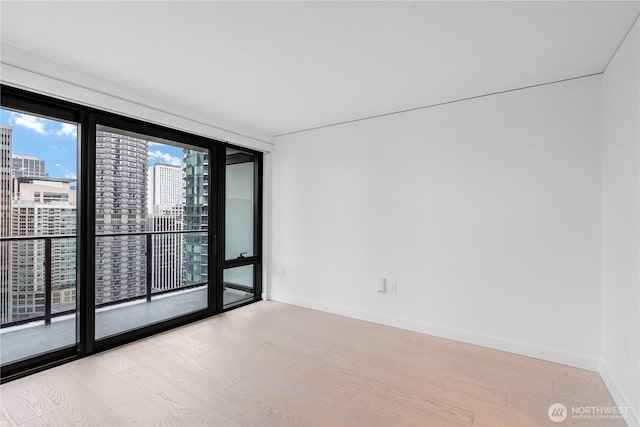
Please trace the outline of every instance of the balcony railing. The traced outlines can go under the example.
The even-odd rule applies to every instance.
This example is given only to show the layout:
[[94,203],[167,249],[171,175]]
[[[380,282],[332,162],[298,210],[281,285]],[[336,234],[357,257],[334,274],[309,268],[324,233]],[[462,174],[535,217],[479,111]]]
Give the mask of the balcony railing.
[[[44,320],[45,324],[50,324],[52,317],[71,313],[76,310],[69,310],[52,313],[52,240],[76,239],[77,235],[56,235],[52,236],[28,236],[0,237],[0,244],[7,242],[11,243],[15,242],[32,241],[44,241],[43,265],[44,295],[44,314],[39,316],[33,316],[23,319],[7,322],[0,325],[1,328],[40,320]],[[8,277],[9,282],[5,284],[8,288],[13,285],[10,283],[11,277]],[[4,306],[8,308],[12,305],[12,301],[8,301],[8,305]],[[35,282],[30,284],[23,284],[26,286],[35,286]],[[9,291],[4,294],[9,296]]]
[[[28,241],[44,241],[43,266],[44,296],[44,312],[40,315],[36,315],[22,319],[1,323],[0,328],[4,328],[44,320],[44,324],[50,324],[52,318],[74,313],[76,309],[63,310],[52,312],[52,240],[77,239],[77,235],[45,235],[43,236],[22,236],[0,237],[0,244]],[[143,299],[149,302],[153,296],[179,291],[206,285],[206,281],[184,285],[162,290],[153,289],[153,235],[179,235],[201,233],[207,233],[206,228],[196,230],[154,231],[125,233],[96,234],[96,239],[141,236],[146,236],[146,285],[144,294],[125,298],[120,298],[94,305],[97,308]],[[9,281],[6,286],[11,287],[11,277],[7,277]],[[13,301],[4,307],[9,308]],[[35,282],[27,285],[35,286]]]

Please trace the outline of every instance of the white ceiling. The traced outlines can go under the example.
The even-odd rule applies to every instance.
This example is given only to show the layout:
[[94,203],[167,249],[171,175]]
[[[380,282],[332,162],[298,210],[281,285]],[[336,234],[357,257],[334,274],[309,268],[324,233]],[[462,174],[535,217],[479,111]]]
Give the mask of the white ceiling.
[[601,72],[640,11],[640,2],[431,2],[337,3],[113,2],[1,2],[1,40],[32,52],[238,124],[273,135],[479,95]]

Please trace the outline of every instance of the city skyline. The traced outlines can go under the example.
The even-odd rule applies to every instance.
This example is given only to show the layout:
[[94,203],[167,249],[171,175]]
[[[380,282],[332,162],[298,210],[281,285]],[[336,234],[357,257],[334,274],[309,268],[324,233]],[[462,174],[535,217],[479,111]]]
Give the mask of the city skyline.
[[[63,122],[4,109],[0,109],[0,125],[11,128],[13,133],[13,155],[21,155],[32,156],[44,161],[46,165],[46,172],[52,177],[72,179],[77,179],[77,124]],[[148,145],[148,159],[147,166],[151,167],[159,163],[183,167],[183,149],[149,140]]]
[[[3,176],[8,179],[3,192],[8,197],[2,205],[8,215],[2,236],[26,236],[43,233],[54,235],[75,233],[76,212],[74,175],[77,159],[77,125],[0,109],[3,134],[7,136],[3,150]],[[180,231],[183,227],[182,215],[185,204],[185,156],[193,151],[150,140],[144,135],[132,136],[98,124],[96,135],[96,230],[98,234],[108,232]],[[201,264],[202,251],[195,247],[199,242],[190,241],[187,249],[181,233],[154,236],[150,254],[145,239],[137,236],[99,238],[96,243],[96,303],[101,304],[144,295],[150,259],[153,292],[183,287],[183,255],[197,250],[198,260],[189,258],[191,263]],[[44,241],[22,241],[2,244],[1,259],[8,270],[1,273],[0,300],[2,323],[27,319],[44,314]],[[51,276],[53,309],[72,304],[75,300],[75,240],[53,243]],[[151,195],[151,205],[147,206],[147,197]],[[188,170],[190,177],[197,171]],[[207,173],[199,169],[198,174]]]

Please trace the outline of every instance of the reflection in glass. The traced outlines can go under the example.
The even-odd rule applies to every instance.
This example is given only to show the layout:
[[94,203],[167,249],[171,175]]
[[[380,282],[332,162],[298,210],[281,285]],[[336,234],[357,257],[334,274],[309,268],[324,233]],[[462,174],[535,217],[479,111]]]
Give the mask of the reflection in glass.
[[225,269],[223,278],[224,284],[224,307],[227,308],[253,299],[254,291],[254,265],[243,266]]
[[225,252],[227,260],[247,257],[255,255],[254,242],[254,155],[234,149],[228,148],[226,159],[226,195],[225,204],[226,208],[225,231]]

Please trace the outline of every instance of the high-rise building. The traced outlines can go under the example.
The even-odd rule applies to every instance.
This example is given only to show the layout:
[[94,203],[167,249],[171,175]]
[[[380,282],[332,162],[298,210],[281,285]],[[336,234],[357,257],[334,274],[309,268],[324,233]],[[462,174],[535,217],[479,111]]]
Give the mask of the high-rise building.
[[[184,230],[208,229],[208,153],[201,151],[189,149],[184,149],[184,181],[185,185]],[[186,233],[184,237],[184,285],[208,282],[208,239],[206,233]]]
[[[152,292],[180,288],[182,284],[183,252],[183,234],[168,233],[166,234],[157,234],[152,236],[152,270],[151,274],[152,282]],[[163,214],[149,214],[147,221],[147,227],[148,231],[181,231],[183,226],[181,214],[175,215],[165,213]]]
[[[76,233],[76,189],[70,185],[73,180],[52,178],[38,178],[22,177],[15,180],[12,208],[12,236],[46,236],[69,235]],[[11,242],[11,320],[16,321],[44,315],[45,293],[45,243],[44,239]],[[71,238],[52,239],[51,248],[52,311],[63,311],[75,308],[76,284],[76,238]]]
[[47,177],[48,175],[45,170],[45,161],[32,156],[17,154],[12,154],[12,178],[29,177]]
[[100,234],[143,232],[147,229],[147,173],[148,151],[146,140],[122,134],[117,131],[99,127],[96,134],[96,234],[96,273],[95,282],[96,304],[105,303],[145,295],[146,291],[146,236],[133,236],[99,237]]
[[183,172],[182,167],[157,163],[148,169],[148,191],[147,198],[149,214],[157,214],[169,210],[175,210],[176,206],[182,208],[184,196]]
[[[11,162],[12,152],[12,128],[3,126],[0,129],[0,236],[5,237],[10,236],[11,222],[11,172],[12,166]],[[10,279],[11,273],[10,252],[11,244],[8,242],[0,242],[0,322],[5,323],[11,321],[11,292]]]
[[[184,196],[183,171],[181,167],[164,164],[156,164],[148,169],[148,212],[147,227],[148,231],[182,231],[183,202]],[[152,290],[165,290],[178,288],[182,286],[183,250],[183,236],[179,234],[157,234],[152,237]]]

